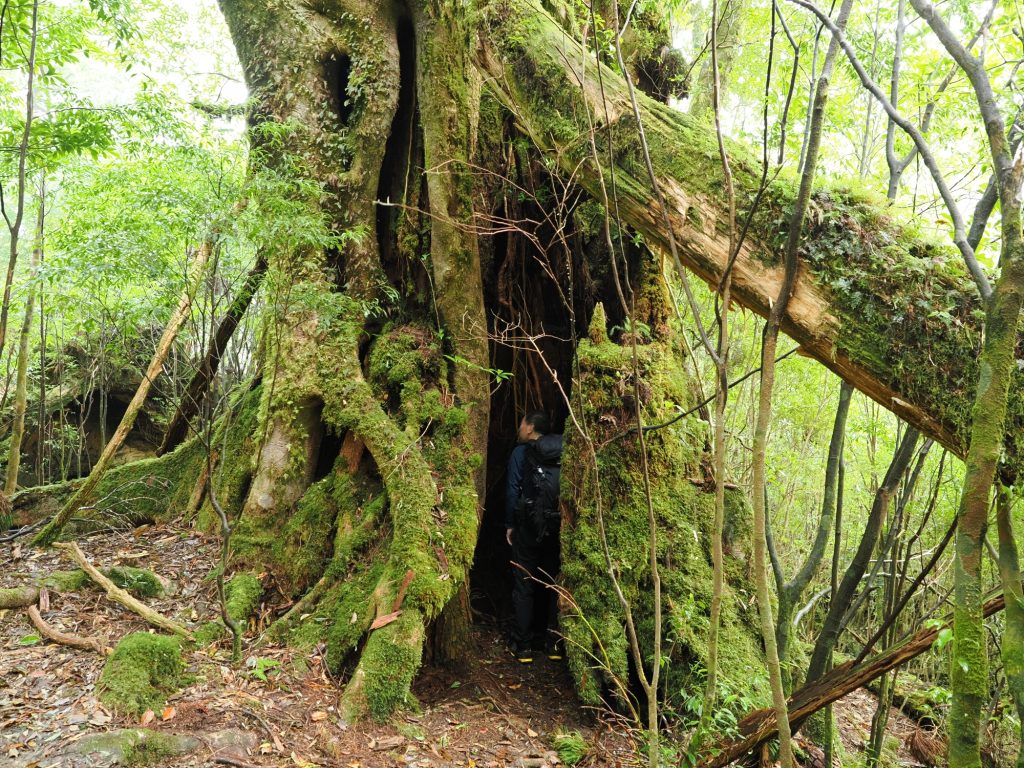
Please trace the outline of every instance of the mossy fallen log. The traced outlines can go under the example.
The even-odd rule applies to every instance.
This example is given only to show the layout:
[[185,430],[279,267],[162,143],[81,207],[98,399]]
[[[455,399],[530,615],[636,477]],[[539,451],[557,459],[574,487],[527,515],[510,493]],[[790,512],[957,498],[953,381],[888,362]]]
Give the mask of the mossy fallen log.
[[[980,297],[957,252],[895,219],[885,201],[864,191],[840,185],[815,191],[802,240],[800,273],[782,328],[803,350],[860,390],[961,457],[965,455],[977,377],[983,313]],[[608,185],[613,171],[616,206],[623,224],[640,233],[649,244],[667,254],[672,235],[683,265],[716,287],[729,260],[728,211],[714,129],[706,123],[638,94],[640,114],[657,182],[668,211],[660,210],[645,167],[640,134],[623,78],[602,67],[540,7],[521,0],[494,0],[475,58],[489,89],[509,108],[521,129],[569,175],[600,201],[602,172]],[[739,304],[764,316],[778,295],[783,273],[780,256],[796,181],[783,175],[768,187],[732,269],[732,297]],[[728,148],[741,222],[757,193],[762,168],[748,148],[729,141]],[[1016,474],[1024,435],[1024,371],[1017,371],[1011,393],[1006,472]],[[595,163],[588,138],[592,123],[596,127],[600,161]],[[608,162],[609,133],[614,161]]]

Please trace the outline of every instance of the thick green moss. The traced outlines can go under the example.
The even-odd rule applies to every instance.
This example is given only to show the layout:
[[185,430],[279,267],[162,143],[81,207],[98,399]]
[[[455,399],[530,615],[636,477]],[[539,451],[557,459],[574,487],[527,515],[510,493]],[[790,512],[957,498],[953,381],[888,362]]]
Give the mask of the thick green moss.
[[203,624],[193,632],[193,637],[197,647],[204,648],[217,642],[227,634],[227,630],[222,621],[217,620],[207,622]]
[[105,575],[117,586],[140,598],[155,598],[164,595],[164,585],[154,573],[148,570],[129,566],[116,566],[104,571]]
[[234,621],[238,622],[244,627],[257,608],[263,591],[262,581],[255,575],[250,573],[238,573],[231,577],[225,584],[225,600],[228,614]]
[[371,634],[362,655],[360,666],[365,675],[365,695],[369,713],[377,720],[387,720],[397,709],[410,707],[415,702],[410,691],[412,680],[419,667],[421,659],[421,645],[424,632],[422,618],[418,611],[405,611],[395,622]]
[[[568,433],[563,464],[563,496],[576,510],[571,524],[562,527],[563,579],[580,610],[563,618],[569,663],[584,701],[597,705],[602,697],[622,695],[612,677],[628,688],[631,664],[622,610],[609,581],[597,519],[599,502],[616,574],[632,610],[647,665],[651,663],[654,622],[650,573],[647,505],[636,433],[627,431],[635,422],[635,385],[639,392],[645,424],[664,423],[691,404],[692,396],[680,352],[671,345],[672,332],[638,348],[639,382],[634,382],[632,349],[608,341],[601,328],[593,328],[578,347],[579,377],[573,384],[574,402],[597,450],[596,466],[585,441],[577,433]],[[652,503],[658,527],[659,570],[662,582],[668,704],[677,707],[686,695],[701,690],[712,589],[712,568],[709,554],[714,514],[713,488],[707,481],[706,447],[710,439],[708,424],[694,416],[646,433]],[[745,566],[750,514],[741,492],[727,494],[726,576],[729,590],[739,594],[724,600],[720,646],[720,668],[740,686],[762,672],[755,615],[745,607],[750,601],[739,596],[752,593]],[[652,299],[650,320],[659,317]]]
[[184,671],[180,642],[176,637],[137,632],[128,635],[122,639],[104,665],[97,687],[100,699],[105,705],[122,713],[140,715],[147,709],[157,710],[164,704],[167,695],[175,691],[181,685]]

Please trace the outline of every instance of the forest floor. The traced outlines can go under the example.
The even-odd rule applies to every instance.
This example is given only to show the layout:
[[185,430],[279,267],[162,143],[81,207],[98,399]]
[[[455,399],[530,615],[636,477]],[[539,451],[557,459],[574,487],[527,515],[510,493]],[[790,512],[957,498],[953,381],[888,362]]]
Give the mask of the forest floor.
[[[42,641],[23,610],[0,611],[0,764],[19,768],[73,768],[130,763],[171,766],[315,766],[353,768],[400,766],[413,768],[521,766],[527,768],[559,764],[553,741],[556,734],[578,732],[590,747],[581,765],[620,766],[637,764],[637,752],[628,730],[580,707],[565,665],[542,657],[526,667],[512,660],[496,627],[481,626],[475,632],[476,657],[460,671],[426,667],[413,688],[421,709],[385,725],[368,723],[345,727],[337,718],[338,682],[325,670],[320,649],[305,654],[286,647],[267,645],[245,652],[245,662],[232,666],[226,643],[187,653],[191,684],[168,700],[166,708],[134,720],[111,712],[97,700],[95,688],[104,660],[100,655]],[[189,622],[204,622],[219,616],[213,583],[208,577],[217,558],[218,541],[189,529],[161,526],[84,538],[78,542],[90,561],[102,568],[126,564],[150,569],[171,583],[167,596],[146,601],[158,612]],[[53,628],[92,638],[112,647],[127,633],[149,629],[142,619],[106,598],[98,588],[89,587],[70,593],[49,592],[49,608],[42,616]],[[52,572],[76,567],[66,556],[55,550],[37,551],[18,541],[0,544],[0,587],[11,587],[34,582]],[[847,755],[863,750],[875,698],[862,690],[836,706]],[[899,740],[898,764],[916,765],[903,743],[916,725],[894,709],[890,730]],[[252,630],[262,629],[282,606],[264,604]],[[152,734],[183,736],[172,749]],[[142,731],[141,745],[125,755],[123,745],[141,738],[129,731]]]
[[[338,682],[325,670],[319,650],[305,654],[286,647],[267,645],[245,652],[243,664],[231,665],[229,642],[185,654],[192,683],[168,700],[166,709],[135,720],[106,710],[94,693],[104,660],[100,655],[42,641],[23,610],[0,611],[0,765],[22,768],[105,766],[124,760],[123,750],[97,735],[131,729],[192,737],[179,743],[188,754],[161,757],[156,749],[136,751],[127,757],[152,765],[183,766],[341,766],[345,768],[466,766],[480,768],[509,765],[536,766],[557,764],[553,736],[576,731],[592,746],[584,765],[624,765],[635,762],[635,749],[627,734],[581,708],[564,664],[540,657],[531,665],[519,665],[507,652],[499,631],[485,626],[476,630],[477,657],[461,671],[426,667],[413,688],[421,709],[385,725],[369,723],[345,727],[337,719]],[[204,622],[219,616],[213,581],[207,578],[218,556],[218,541],[189,529],[160,526],[78,540],[90,561],[102,569],[122,564],[148,568],[172,583],[168,596],[145,601],[160,613],[189,622]],[[49,608],[42,616],[55,629],[97,639],[111,647],[126,634],[149,629],[141,618],[107,599],[100,589],[91,586],[75,592],[49,594]],[[58,550],[37,551],[18,541],[0,544],[0,587],[30,584],[54,571],[75,569],[75,564]],[[263,604],[256,628],[263,628],[279,606]]]

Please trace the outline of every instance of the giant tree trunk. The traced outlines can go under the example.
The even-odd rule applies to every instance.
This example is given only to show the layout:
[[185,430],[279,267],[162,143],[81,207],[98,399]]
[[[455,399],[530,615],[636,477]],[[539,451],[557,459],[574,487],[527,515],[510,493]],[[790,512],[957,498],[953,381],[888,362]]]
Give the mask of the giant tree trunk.
[[[221,0],[256,106],[250,118],[256,177],[266,173],[295,186],[291,195],[337,239],[269,244],[258,456],[234,535],[236,563],[269,567],[284,590],[300,594],[317,582],[315,612],[325,617],[332,664],[342,667],[353,650],[360,650],[340,705],[344,717],[386,716],[408,700],[410,683],[421,661],[426,631],[465,580],[475,544],[488,415],[487,332],[476,238],[460,225],[473,219],[467,168],[479,91],[471,87],[461,15],[443,4],[420,3],[408,8],[353,0],[269,3],[252,0]],[[424,304],[409,300],[395,276],[395,262],[428,256],[409,252],[398,231],[406,220],[422,216],[429,227],[429,274],[434,295]],[[468,620],[468,613],[449,612],[449,646]],[[425,186],[411,167],[424,161],[428,168]],[[403,207],[397,217],[377,199]],[[365,540],[375,524],[375,542]]]
[[[476,539],[489,410],[486,290],[474,215],[480,175],[471,163],[481,137],[480,88],[507,105],[511,122],[561,169],[594,195],[601,184],[586,138],[590,120],[613,137],[616,190],[622,221],[660,249],[667,236],[638,157],[638,134],[622,81],[608,69],[601,70],[611,124],[606,123],[594,60],[545,11],[519,0],[480,3],[469,16],[462,5],[422,0],[401,7],[358,0],[220,0],[254,100],[251,121],[255,207],[268,189],[291,206],[293,228],[269,230],[260,385],[237,400],[215,439],[217,496],[234,511],[234,563],[270,571],[281,591],[304,598],[275,630],[297,643],[328,642],[328,664],[350,672],[341,707],[345,716],[386,716],[405,702],[431,626],[465,583]],[[963,456],[975,377],[980,307],[957,255],[927,243],[890,221],[874,203],[836,189],[815,196],[801,272],[783,327],[810,354],[908,421]],[[629,501],[602,507],[620,491],[636,488],[636,439],[621,435],[633,411],[619,377],[628,360],[595,320],[593,337],[578,350],[581,364],[572,396],[592,392],[573,407],[592,426],[568,444],[564,476],[575,507],[566,576],[598,637],[581,621],[566,626],[582,646],[608,653],[598,674],[582,654],[570,659],[585,695],[593,701],[631,675],[619,615],[600,579],[597,509],[605,511],[643,634],[651,624],[640,568],[626,569],[642,518]],[[726,210],[713,131],[699,122],[640,97],[652,157],[684,263],[708,281],[717,282],[727,255]],[[667,585],[669,621],[680,662],[702,659],[700,598],[693,585],[710,585],[709,569],[694,533],[709,517],[712,494],[701,488],[703,425],[691,419],[651,438],[656,513],[669,528],[662,557],[696,569],[693,580]],[[733,268],[734,299],[763,314],[777,295],[783,269],[777,260],[793,190],[782,184],[773,187]],[[665,416],[688,399],[669,322],[655,259],[648,256],[640,292],[653,336],[639,354],[648,417]],[[739,200],[756,187],[759,170],[739,146],[730,149]],[[739,608],[725,622],[738,662],[752,654],[748,618]],[[924,287],[943,301],[949,325],[913,309]],[[157,461],[198,471],[195,440]],[[467,616],[446,611],[441,644],[451,644]],[[484,172],[505,173],[507,147],[499,144]],[[591,270],[606,273],[607,250],[586,251]],[[744,506],[731,504],[736,541],[746,525]],[[406,288],[405,274],[427,283],[426,297]],[[1019,425],[1024,399],[1016,398],[1013,419]],[[592,453],[584,436],[608,445]]]

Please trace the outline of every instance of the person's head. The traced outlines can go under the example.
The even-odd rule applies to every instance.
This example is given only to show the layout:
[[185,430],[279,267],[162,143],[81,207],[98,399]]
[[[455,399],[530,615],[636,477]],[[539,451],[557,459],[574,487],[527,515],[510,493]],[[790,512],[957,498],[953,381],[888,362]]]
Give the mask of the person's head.
[[534,440],[548,433],[549,429],[548,419],[545,413],[541,411],[531,411],[526,414],[521,421],[518,428],[518,438],[520,442],[528,442]]

